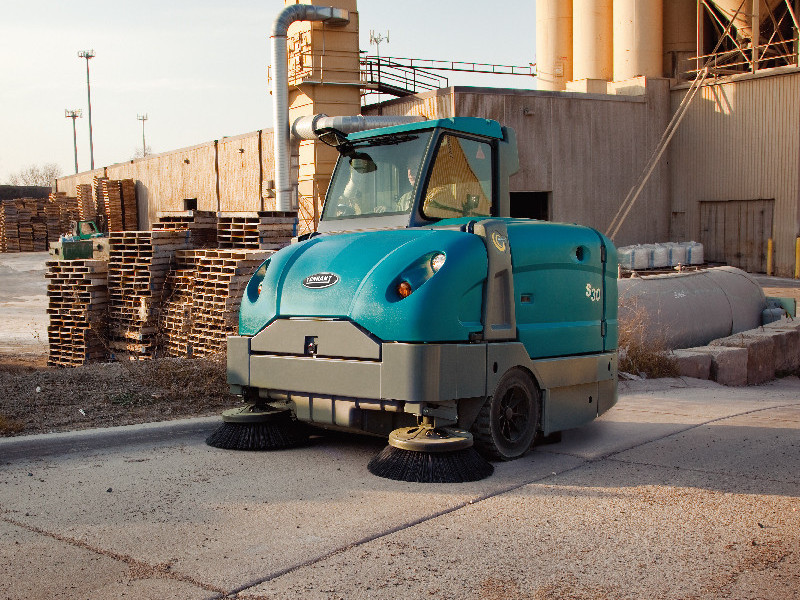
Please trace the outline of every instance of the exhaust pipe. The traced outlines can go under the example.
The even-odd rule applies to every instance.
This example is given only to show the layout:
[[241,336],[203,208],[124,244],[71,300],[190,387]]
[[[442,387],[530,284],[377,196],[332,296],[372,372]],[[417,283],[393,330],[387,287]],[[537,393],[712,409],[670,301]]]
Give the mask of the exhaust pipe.
[[289,128],[287,46],[286,42],[289,25],[297,21],[322,21],[332,26],[343,26],[349,23],[349,12],[344,9],[303,4],[289,5],[278,15],[273,24],[271,39],[271,56],[274,73],[273,78],[273,107],[276,207],[280,211],[292,211],[292,187],[289,171]]

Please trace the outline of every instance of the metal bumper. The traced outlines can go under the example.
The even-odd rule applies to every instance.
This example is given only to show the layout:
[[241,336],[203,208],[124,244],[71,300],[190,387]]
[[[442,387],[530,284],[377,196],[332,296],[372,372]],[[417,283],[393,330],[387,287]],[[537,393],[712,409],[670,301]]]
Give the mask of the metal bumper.
[[426,344],[382,343],[380,360],[263,353],[253,352],[251,345],[256,338],[232,335],[228,340],[228,383],[237,386],[245,386],[294,394],[331,396],[417,403],[438,403],[486,394],[486,344]]

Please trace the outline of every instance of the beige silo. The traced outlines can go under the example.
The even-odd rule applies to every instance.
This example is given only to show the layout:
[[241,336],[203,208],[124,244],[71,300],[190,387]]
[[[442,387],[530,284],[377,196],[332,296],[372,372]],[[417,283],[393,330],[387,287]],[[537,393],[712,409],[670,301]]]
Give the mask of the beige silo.
[[663,52],[662,28],[663,24],[663,9],[661,0],[613,0],[613,61],[614,81],[620,81],[639,76],[662,78]]
[[564,90],[567,82],[573,79],[572,56],[572,16],[572,0],[536,0],[536,50],[538,89],[555,91]]
[[664,77],[689,78],[687,71],[695,68],[697,62],[689,59],[696,56],[697,46],[697,0],[669,0],[663,4],[663,73]]
[[573,0],[573,80],[594,79],[611,80],[613,76],[613,52],[612,35],[613,29],[612,6],[612,0]]

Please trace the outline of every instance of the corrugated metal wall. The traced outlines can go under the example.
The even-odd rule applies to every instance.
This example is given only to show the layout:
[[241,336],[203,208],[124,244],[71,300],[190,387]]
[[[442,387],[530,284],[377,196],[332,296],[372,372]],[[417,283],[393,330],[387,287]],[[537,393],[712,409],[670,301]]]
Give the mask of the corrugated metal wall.
[[[648,81],[648,90],[645,96],[597,95],[522,90],[467,88],[457,87],[390,102],[382,106],[383,114],[419,114],[422,107],[427,117],[475,116],[493,119],[514,129],[517,134],[521,169],[510,181],[511,192],[551,192],[551,215],[553,220],[582,223],[604,231],[634,183],[670,119],[668,85],[666,80]],[[662,162],[656,169],[615,241],[619,245],[641,242],[667,241],[669,232],[669,178],[667,165]],[[447,90],[452,96],[451,102],[440,94]],[[377,114],[377,109],[373,109],[366,114]]]
[[140,228],[146,228],[155,221],[158,211],[184,210],[184,198],[197,198],[197,209],[213,211],[253,211],[273,208],[268,201],[261,201],[265,190],[264,183],[274,178],[274,166],[271,129],[228,138],[187,148],[112,165],[105,168],[64,177],[57,179],[57,190],[74,196],[78,184],[91,183],[93,176],[106,176],[112,179],[132,179],[136,181]]
[[[696,96],[674,138],[669,149],[671,176],[673,237],[685,230],[688,237],[700,240],[703,228],[711,225],[702,222],[700,202],[712,201],[750,201],[775,200],[772,231],[775,247],[774,265],[776,275],[791,276],[794,271],[794,243],[800,229],[800,186],[800,73],[794,72],[744,78],[733,82],[706,86]],[[677,109],[686,90],[674,90],[671,99],[673,110]]]

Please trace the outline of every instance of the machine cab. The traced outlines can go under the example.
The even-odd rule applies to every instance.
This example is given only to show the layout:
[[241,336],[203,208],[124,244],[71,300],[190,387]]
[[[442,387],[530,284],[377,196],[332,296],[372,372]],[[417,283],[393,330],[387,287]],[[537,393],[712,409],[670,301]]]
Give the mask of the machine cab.
[[519,169],[514,132],[490,120],[475,118],[453,118],[428,121],[355,133],[347,136],[335,130],[324,130],[317,132],[322,141],[336,147],[341,154],[331,179],[318,231],[325,232],[411,227],[430,225],[443,218],[508,216],[508,177]]

